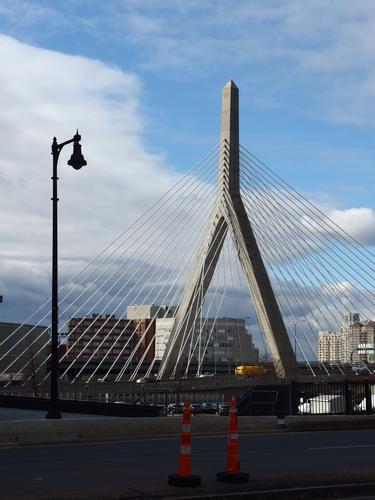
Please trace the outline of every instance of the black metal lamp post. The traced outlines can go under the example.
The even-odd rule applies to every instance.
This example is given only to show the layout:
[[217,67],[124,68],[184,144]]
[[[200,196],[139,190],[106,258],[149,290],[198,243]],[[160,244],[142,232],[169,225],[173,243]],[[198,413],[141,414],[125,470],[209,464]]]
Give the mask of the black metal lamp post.
[[71,139],[62,143],[58,144],[55,136],[52,144],[53,166],[53,174],[52,178],[53,184],[53,191],[52,202],[53,206],[52,223],[52,316],[51,339],[51,376],[50,399],[50,406],[45,418],[52,419],[60,419],[61,415],[58,405],[58,387],[59,367],[58,344],[58,220],[57,171],[58,158],[63,147],[68,144],[73,143],[73,153],[70,159],[67,163],[77,170],[88,164],[82,155],[80,142],[81,138],[77,130],[75,136]]

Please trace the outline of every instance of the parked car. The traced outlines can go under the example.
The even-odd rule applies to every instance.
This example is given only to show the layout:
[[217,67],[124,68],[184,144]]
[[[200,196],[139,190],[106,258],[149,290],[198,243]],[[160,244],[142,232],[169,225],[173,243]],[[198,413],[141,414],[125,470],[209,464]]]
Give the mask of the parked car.
[[223,403],[219,405],[219,410],[218,412],[220,416],[228,416],[229,414],[229,405],[224,403]]
[[183,412],[184,407],[184,403],[182,402],[180,402],[176,404],[175,413],[180,414],[184,413]]
[[363,365],[353,365],[352,367],[352,371],[353,371],[358,375],[368,374],[372,373],[367,369],[367,367]]
[[176,405],[175,403],[171,403],[167,405],[167,413],[171,415],[175,413]]
[[180,402],[181,403],[174,403],[168,404],[167,409],[168,414],[173,415],[177,414],[181,414],[183,413],[184,403]]
[[218,407],[217,403],[213,403],[203,402],[201,405],[201,413],[204,414],[216,414],[217,412]]
[[200,414],[202,412],[201,409],[201,405],[196,403],[192,403],[194,404],[191,404],[191,413],[195,415]]

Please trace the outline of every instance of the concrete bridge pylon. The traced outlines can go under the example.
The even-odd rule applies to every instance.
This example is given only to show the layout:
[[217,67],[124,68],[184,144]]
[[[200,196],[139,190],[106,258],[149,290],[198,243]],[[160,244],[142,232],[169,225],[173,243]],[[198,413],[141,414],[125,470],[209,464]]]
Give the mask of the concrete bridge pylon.
[[185,285],[176,314],[174,325],[167,344],[164,356],[159,369],[158,378],[171,378],[181,376],[189,347],[188,337],[192,335],[195,321],[198,316],[218,262],[225,238],[231,235],[242,267],[257,316],[275,366],[277,375],[281,378],[293,378],[297,371],[296,359],[284,324],[283,319],[247,214],[240,194],[239,105],[239,90],[231,79],[224,87],[222,98],[220,168],[218,195],[205,234],[195,258],[191,273]]

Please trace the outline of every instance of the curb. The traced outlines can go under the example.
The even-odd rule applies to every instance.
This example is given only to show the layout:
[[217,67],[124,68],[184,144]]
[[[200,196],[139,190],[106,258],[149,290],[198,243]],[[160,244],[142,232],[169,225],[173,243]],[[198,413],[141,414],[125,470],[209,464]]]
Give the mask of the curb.
[[375,429],[375,415],[367,416],[369,415],[318,415],[306,416],[301,415],[297,416],[286,416],[284,423],[286,432],[311,431],[338,430],[350,430],[354,429],[358,430],[365,429]]
[[352,483],[350,484],[341,484],[318,486],[310,486],[294,488],[273,489],[265,490],[249,490],[237,492],[228,492],[208,494],[181,496],[170,496],[164,497],[164,500],[241,500],[253,499],[262,500],[294,500],[300,500],[338,498],[344,498],[350,496],[358,497],[371,495],[375,495],[375,483]]

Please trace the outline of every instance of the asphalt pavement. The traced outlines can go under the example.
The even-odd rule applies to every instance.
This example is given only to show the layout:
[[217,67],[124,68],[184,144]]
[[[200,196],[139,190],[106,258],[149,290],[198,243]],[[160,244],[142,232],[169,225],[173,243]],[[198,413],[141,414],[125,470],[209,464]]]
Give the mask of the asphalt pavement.
[[[168,474],[178,472],[179,439],[157,439],[149,441],[133,441],[121,443],[87,444],[12,448],[0,448],[0,496],[1,500],[35,498],[78,498],[83,499],[108,498],[166,498],[177,494],[192,493],[229,492],[244,488],[216,483],[215,473],[226,468],[226,437],[193,437],[192,455],[193,459],[193,473],[202,475],[203,485],[194,491],[176,489],[167,485]],[[304,487],[308,490],[312,485],[343,483],[375,482],[375,431],[337,431],[331,432],[249,435],[240,437],[241,470],[251,473],[251,482],[245,487],[252,490],[286,487]],[[355,494],[361,495],[360,484]]]

